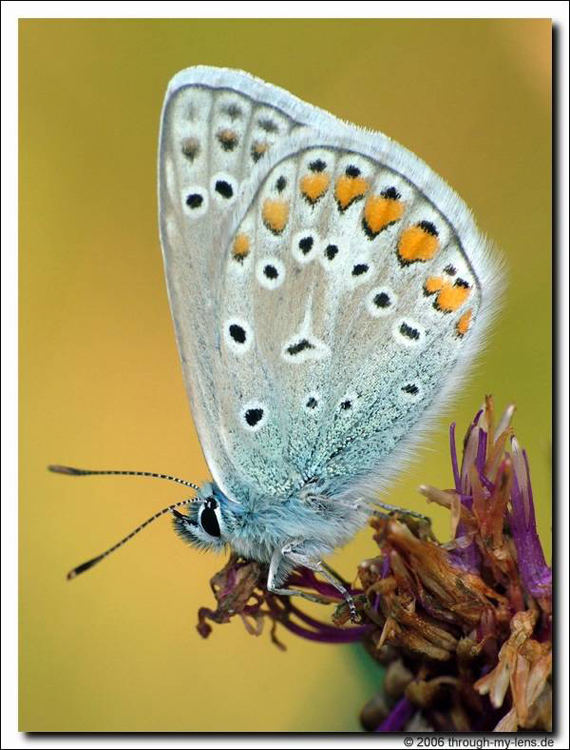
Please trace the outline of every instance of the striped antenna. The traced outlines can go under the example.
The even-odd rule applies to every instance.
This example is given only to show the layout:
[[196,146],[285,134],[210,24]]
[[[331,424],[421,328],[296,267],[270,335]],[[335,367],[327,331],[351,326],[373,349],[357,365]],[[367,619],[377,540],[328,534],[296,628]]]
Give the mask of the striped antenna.
[[[191,504],[200,500],[194,498],[190,498],[178,502],[162,509],[142,523],[126,536],[101,554],[79,565],[70,571],[67,575],[67,579],[71,580],[92,567],[107,557],[125,544],[151,523],[166,513],[171,512],[179,518],[187,518],[178,512],[177,508]],[[115,473],[113,472],[94,472],[97,473]]]
[[[176,509],[182,506],[188,505],[199,501],[194,498],[180,501],[161,510],[141,524],[125,537],[101,554],[79,565],[68,573],[67,579],[70,580],[94,566],[126,543],[151,523],[166,513],[171,512],[178,517],[183,517]],[[83,469],[61,465],[49,465],[48,470],[52,472],[72,476],[106,475],[147,477],[171,481],[193,489],[199,491],[199,487],[194,483],[169,475],[152,472],[121,470],[93,470]]]
[[64,474],[70,476],[107,475],[135,476],[142,477],[147,477],[172,481],[198,491],[199,487],[194,483],[169,475],[152,472],[121,470],[89,470],[60,465],[49,465],[48,470],[54,473]]

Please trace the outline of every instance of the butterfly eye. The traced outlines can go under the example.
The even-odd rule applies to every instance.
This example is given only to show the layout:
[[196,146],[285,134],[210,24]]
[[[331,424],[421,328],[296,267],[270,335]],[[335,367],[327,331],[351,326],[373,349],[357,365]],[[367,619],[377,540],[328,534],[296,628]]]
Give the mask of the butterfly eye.
[[221,537],[221,532],[216,510],[218,506],[217,502],[212,498],[208,498],[204,504],[199,519],[202,529],[209,535],[213,537]]

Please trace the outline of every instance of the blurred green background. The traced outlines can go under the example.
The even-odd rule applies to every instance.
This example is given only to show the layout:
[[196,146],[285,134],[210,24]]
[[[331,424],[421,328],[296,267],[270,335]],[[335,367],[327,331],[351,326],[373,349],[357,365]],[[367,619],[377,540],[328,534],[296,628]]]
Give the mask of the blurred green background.
[[[386,133],[420,155],[460,193],[507,259],[509,284],[505,305],[482,359],[417,462],[395,485],[388,502],[425,510],[417,485],[450,486],[446,424],[456,418],[461,433],[487,392],[494,393],[498,410],[515,401],[517,434],[529,453],[541,536],[550,555],[551,501],[551,23],[547,20],[23,20],[20,25],[20,729],[30,731],[269,730],[326,731],[358,730],[358,710],[379,685],[380,672],[359,647],[312,644],[282,633],[288,652],[277,651],[266,632],[256,640],[237,622],[216,628],[207,642],[194,631],[197,608],[213,603],[208,581],[223,560],[191,551],[175,537],[167,520],[156,525],[104,565],[71,584],[64,581],[68,568],[99,552],[165,504],[182,498],[176,486],[126,479],[70,479],[47,474],[47,463],[167,471],[199,482],[208,476],[189,414],[167,302],[157,230],[156,154],[159,114],[167,81],[179,69],[199,63],[244,68],[343,118]],[[330,562],[349,578],[359,560],[374,553],[370,534],[366,529]],[[449,536],[449,521],[444,512],[430,507],[441,539]]]

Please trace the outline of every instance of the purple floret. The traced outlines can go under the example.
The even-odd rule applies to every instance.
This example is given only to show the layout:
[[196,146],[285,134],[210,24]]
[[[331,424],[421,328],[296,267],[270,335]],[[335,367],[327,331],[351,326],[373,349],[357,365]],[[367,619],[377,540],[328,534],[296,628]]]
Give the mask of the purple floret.
[[386,719],[380,724],[376,730],[376,732],[399,732],[403,731],[406,724],[412,717],[416,709],[410,701],[404,697],[396,704]]
[[537,531],[533,498],[528,461],[526,452],[523,451],[525,477],[517,476],[517,471],[513,471],[513,484],[511,492],[512,510],[509,514],[509,522],[516,549],[522,583],[526,591],[537,599],[552,597],[552,572],[546,563],[541,543]]

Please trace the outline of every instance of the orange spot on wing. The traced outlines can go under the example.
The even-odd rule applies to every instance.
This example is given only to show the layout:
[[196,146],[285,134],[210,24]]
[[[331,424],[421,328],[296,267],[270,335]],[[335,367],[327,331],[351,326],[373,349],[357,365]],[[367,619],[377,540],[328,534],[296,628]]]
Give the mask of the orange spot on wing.
[[446,282],[440,277],[429,277],[426,281],[424,285],[424,289],[427,294],[433,294],[436,292],[440,291]]
[[361,198],[365,193],[368,188],[368,182],[362,177],[355,177],[344,175],[337,179],[335,190],[335,197],[340,208],[344,211],[353,203]]
[[266,199],[263,204],[262,213],[263,222],[268,229],[275,234],[280,234],[287,224],[289,213],[289,205],[287,201],[279,200]]
[[192,162],[197,155],[200,149],[200,145],[198,139],[191,137],[187,137],[182,142],[182,153]]
[[230,129],[223,129],[218,132],[217,137],[224,149],[229,150],[233,150],[238,143],[239,138],[236,132]]
[[460,317],[456,325],[456,329],[459,336],[464,336],[469,329],[471,323],[472,317],[472,311],[473,310],[469,309]]
[[398,253],[401,260],[405,263],[410,263],[418,261],[424,262],[433,258],[437,251],[439,246],[438,237],[419,225],[415,225],[407,228],[401,234],[398,246]]
[[364,211],[364,229],[369,236],[374,237],[380,233],[383,229],[400,219],[404,211],[404,204],[399,200],[376,195],[372,195],[367,199]]
[[251,151],[251,155],[254,162],[257,162],[267,151],[269,147],[269,143],[260,141],[256,141],[252,144]]
[[300,188],[303,195],[310,203],[314,204],[324,195],[330,183],[330,176],[324,172],[314,174],[308,174],[303,177],[300,182]]
[[453,283],[440,277],[428,277],[424,284],[424,290],[427,295],[438,293],[434,305],[439,310],[446,313],[458,310],[471,294],[471,289],[467,282],[451,284]]
[[471,292],[470,288],[468,287],[453,285],[447,282],[440,291],[437,297],[437,305],[440,310],[444,312],[452,312],[458,310],[467,299]]
[[247,235],[243,233],[239,233],[236,237],[234,241],[233,248],[233,257],[237,260],[241,260],[246,257],[249,253],[250,249],[250,244],[249,239]]

